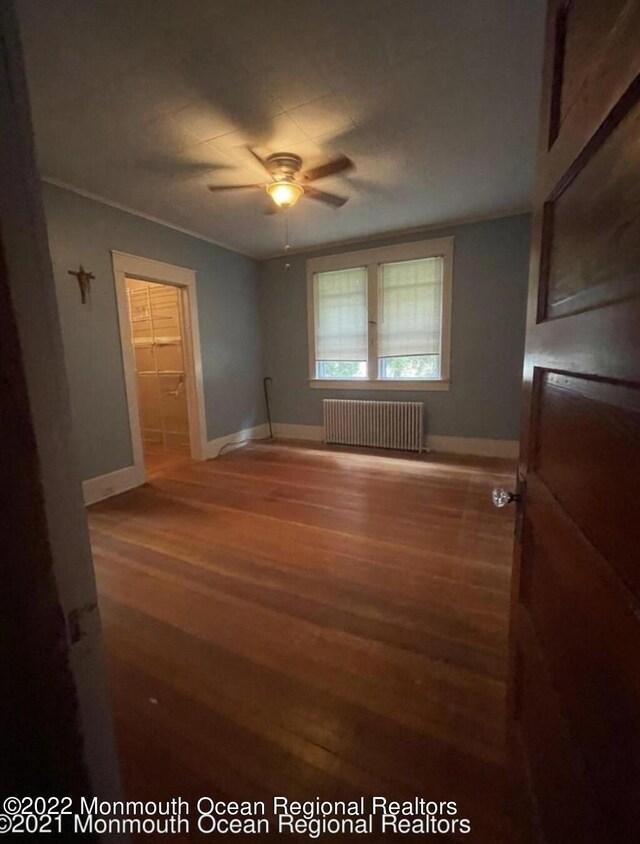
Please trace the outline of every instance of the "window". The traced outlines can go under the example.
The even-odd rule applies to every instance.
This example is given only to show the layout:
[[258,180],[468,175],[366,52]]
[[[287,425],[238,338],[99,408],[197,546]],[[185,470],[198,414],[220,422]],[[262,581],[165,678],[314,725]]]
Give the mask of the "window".
[[314,308],[317,319],[315,337],[316,378],[365,378],[367,374],[367,272],[365,267],[319,273],[316,277],[314,287]]
[[311,386],[319,388],[342,387],[361,389],[448,389],[450,332],[452,237],[309,260],[308,266],[309,345]]
[[386,379],[402,379],[407,378],[440,379],[440,369],[443,257],[437,257],[381,264],[378,271],[378,343],[379,377]]

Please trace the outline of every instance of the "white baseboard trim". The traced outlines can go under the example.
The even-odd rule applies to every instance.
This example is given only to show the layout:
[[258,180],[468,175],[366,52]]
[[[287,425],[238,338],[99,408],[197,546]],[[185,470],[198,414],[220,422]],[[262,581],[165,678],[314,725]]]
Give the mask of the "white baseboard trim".
[[431,435],[426,438],[425,448],[438,452],[489,457],[517,458],[519,453],[519,440],[509,440],[482,438],[452,437],[437,435]]
[[230,434],[208,441],[206,449],[205,459],[212,459],[218,457],[221,448],[230,443],[239,443],[243,440],[256,439],[266,439],[269,435],[269,429],[267,423]]
[[[493,457],[516,458],[519,452],[519,440],[455,437],[436,435],[430,435],[426,437],[425,447],[436,452],[443,452],[466,455]],[[320,442],[324,440],[324,426],[303,425],[284,423],[274,423],[274,435],[280,438]]]
[[[82,484],[84,500],[86,506],[116,495],[141,485],[145,482],[144,468],[132,466],[86,480]],[[217,457],[221,448],[228,443],[238,443],[243,440],[268,438],[269,434],[268,424],[264,424],[211,440],[207,444],[205,459],[211,459]]]
[[294,424],[282,423],[274,423],[274,435],[279,438],[323,442],[324,438],[324,426],[318,426]]
[[144,470],[133,465],[122,469],[86,480],[82,484],[85,505],[89,505],[121,493],[138,486],[144,483]]

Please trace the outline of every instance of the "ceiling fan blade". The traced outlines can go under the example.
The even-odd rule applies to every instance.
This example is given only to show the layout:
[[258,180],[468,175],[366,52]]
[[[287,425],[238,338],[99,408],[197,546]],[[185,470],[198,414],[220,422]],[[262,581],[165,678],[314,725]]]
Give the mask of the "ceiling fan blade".
[[245,184],[241,185],[208,185],[208,189],[213,192],[224,191],[240,190],[245,189],[262,189],[264,185],[258,184]]
[[328,193],[309,186],[305,185],[304,192],[304,196],[319,201],[337,208],[342,207],[348,200],[348,198],[334,194]]
[[271,177],[273,177],[273,173],[268,164],[265,160],[249,146],[247,146],[247,149],[250,153],[263,168],[269,175]]
[[354,168],[354,163],[347,157],[342,155],[337,158],[324,164],[318,166],[309,170],[302,174],[302,178],[306,181],[313,181],[330,176],[345,172]]

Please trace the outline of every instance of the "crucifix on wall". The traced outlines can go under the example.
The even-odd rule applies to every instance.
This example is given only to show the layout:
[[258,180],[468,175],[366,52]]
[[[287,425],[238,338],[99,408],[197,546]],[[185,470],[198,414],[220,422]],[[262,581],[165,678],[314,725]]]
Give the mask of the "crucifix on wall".
[[80,288],[81,298],[81,303],[85,305],[86,301],[87,293],[89,290],[91,280],[95,279],[94,274],[85,271],[81,264],[78,271],[68,271],[69,274],[76,276]]

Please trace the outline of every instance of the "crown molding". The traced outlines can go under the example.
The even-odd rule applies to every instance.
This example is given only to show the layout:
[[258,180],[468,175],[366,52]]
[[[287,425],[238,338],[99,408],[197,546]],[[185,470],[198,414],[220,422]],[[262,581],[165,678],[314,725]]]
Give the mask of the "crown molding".
[[154,223],[227,250],[261,262],[296,255],[322,252],[330,248],[362,244],[386,238],[392,238],[483,222],[515,216],[531,212],[531,206],[518,206],[496,213],[455,218],[433,223],[414,226],[407,228],[381,231],[367,235],[298,247],[285,252],[281,251],[263,254],[254,254],[240,250],[236,247],[216,240],[200,233],[183,227],[80,188],[53,177],[41,175],[41,181],[99,203]]
[[276,253],[262,254],[255,256],[258,261],[264,261],[287,257],[292,255],[309,254],[314,255],[330,248],[363,244],[382,239],[442,230],[454,227],[484,222],[532,213],[532,206],[515,206],[504,211],[483,215],[478,215],[449,219],[436,223],[432,223],[394,230],[386,230],[367,235],[340,240],[331,241],[320,244],[297,247],[286,252],[282,251]]
[[250,254],[230,245],[213,239],[195,231],[185,228],[162,219],[77,187],[55,178],[44,175],[40,175],[41,181],[99,203],[168,228],[183,234],[244,256],[256,260],[256,256]]

